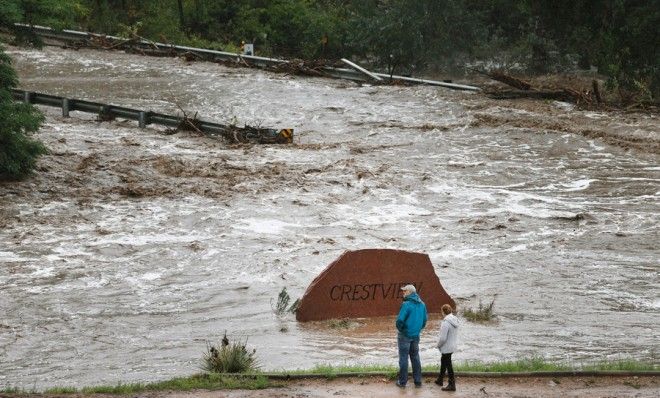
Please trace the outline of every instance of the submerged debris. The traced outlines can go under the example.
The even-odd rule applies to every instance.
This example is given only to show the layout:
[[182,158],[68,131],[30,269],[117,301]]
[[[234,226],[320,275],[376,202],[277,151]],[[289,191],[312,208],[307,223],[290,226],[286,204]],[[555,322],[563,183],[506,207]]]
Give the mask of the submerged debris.
[[275,72],[284,73],[291,75],[298,75],[320,77],[328,77],[329,75],[324,72],[324,68],[330,66],[329,62],[323,59],[313,60],[306,60],[296,59],[286,63],[282,63],[268,67],[268,70]]
[[500,71],[485,72],[477,71],[479,73],[486,75],[492,79],[503,83],[516,89],[517,90],[492,89],[484,93],[491,98],[498,99],[515,99],[522,98],[543,99],[570,102],[574,103],[580,106],[590,106],[602,103],[602,99],[599,91],[597,82],[593,81],[593,90],[583,90],[578,88],[560,87],[535,87],[530,83],[524,80],[512,76]]
[[236,143],[280,144],[293,143],[293,129],[281,129],[281,130],[266,128],[254,127],[246,125],[245,127],[230,126],[223,137],[231,142]]

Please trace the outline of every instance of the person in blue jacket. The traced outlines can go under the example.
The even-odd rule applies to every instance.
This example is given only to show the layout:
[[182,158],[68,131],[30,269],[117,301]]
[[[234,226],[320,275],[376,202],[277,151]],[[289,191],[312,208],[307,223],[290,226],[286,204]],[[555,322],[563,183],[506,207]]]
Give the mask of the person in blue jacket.
[[399,357],[399,375],[395,385],[402,388],[406,386],[408,377],[408,356],[412,365],[414,383],[416,387],[421,387],[422,383],[421,370],[421,363],[419,353],[419,338],[421,330],[426,326],[427,318],[426,306],[417,294],[415,286],[410,284],[401,288],[404,298],[396,322],[398,333],[397,337]]

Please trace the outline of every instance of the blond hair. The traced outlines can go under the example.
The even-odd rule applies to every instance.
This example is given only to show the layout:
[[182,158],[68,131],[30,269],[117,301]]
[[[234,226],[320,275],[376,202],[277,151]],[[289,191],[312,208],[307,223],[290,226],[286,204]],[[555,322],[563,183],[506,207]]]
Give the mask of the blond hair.
[[442,312],[444,315],[448,315],[452,313],[453,312],[452,307],[448,304],[444,304],[441,308]]

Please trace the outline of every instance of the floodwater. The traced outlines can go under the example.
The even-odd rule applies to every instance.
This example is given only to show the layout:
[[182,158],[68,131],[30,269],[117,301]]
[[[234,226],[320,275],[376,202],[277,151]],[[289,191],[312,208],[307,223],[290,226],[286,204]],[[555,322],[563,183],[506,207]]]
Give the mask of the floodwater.
[[[0,184],[0,387],[36,388],[153,381],[197,372],[208,341],[217,341],[226,330],[231,338],[247,339],[265,370],[309,368],[319,364],[396,364],[393,318],[359,319],[347,328],[333,328],[329,322],[297,323],[292,315],[277,318],[271,309],[283,286],[297,299],[316,276],[345,250],[382,247],[428,252],[445,289],[464,308],[495,300],[496,323],[483,325],[462,321],[460,350],[454,360],[506,360],[534,355],[575,364],[611,359],[658,361],[660,298],[659,258],[660,182],[658,117],[650,115],[579,111],[564,103],[528,102],[495,102],[480,95],[430,87],[362,86],[345,81],[291,76],[216,65],[104,52],[48,48],[42,51],[10,48],[24,89],[173,113],[180,107],[207,120],[295,129],[296,143],[289,146],[236,146],[188,133],[167,134],[160,128],[139,129],[133,121],[97,122],[81,113],[65,120],[56,109],[42,108],[48,117],[38,136],[52,151],[41,159],[37,176],[20,184]],[[435,316],[422,337],[422,362],[437,363],[440,357],[434,348],[438,322]]]

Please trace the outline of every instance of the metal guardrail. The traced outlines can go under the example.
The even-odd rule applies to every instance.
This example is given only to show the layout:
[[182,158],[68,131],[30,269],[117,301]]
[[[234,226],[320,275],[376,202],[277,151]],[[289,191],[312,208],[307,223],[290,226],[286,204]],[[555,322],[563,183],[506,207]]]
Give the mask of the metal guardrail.
[[14,100],[28,103],[61,108],[63,117],[69,117],[71,111],[79,111],[98,115],[99,120],[111,120],[117,117],[137,121],[141,129],[150,124],[162,125],[168,127],[199,131],[208,135],[219,136],[238,143],[291,143],[293,139],[293,129],[279,129],[231,126],[202,120],[170,115],[149,111],[135,109],[78,99],[73,99],[47,94],[15,89],[11,89]]
[[[227,61],[238,62],[244,61],[250,65],[261,67],[273,67],[284,64],[290,64],[288,60],[233,53],[221,51],[153,42],[146,40],[130,40],[130,45],[146,50],[156,50],[169,51],[179,54],[192,53],[214,61]],[[47,27],[16,23],[16,27],[28,30],[41,37],[70,42],[99,39],[113,41],[117,45],[125,41],[128,45],[129,40],[120,37],[72,30],[57,30]],[[438,86],[457,90],[474,91],[480,91],[479,87],[439,81],[379,73],[372,74],[387,81],[391,80],[408,83]],[[339,68],[326,66],[322,68],[323,73],[329,77],[359,81],[369,81],[369,77],[363,73],[353,69]]]

